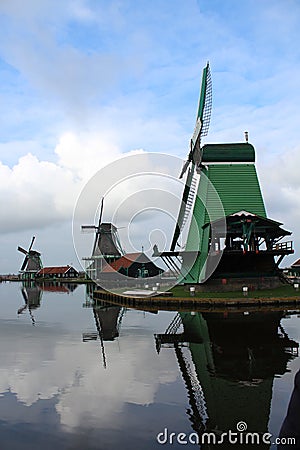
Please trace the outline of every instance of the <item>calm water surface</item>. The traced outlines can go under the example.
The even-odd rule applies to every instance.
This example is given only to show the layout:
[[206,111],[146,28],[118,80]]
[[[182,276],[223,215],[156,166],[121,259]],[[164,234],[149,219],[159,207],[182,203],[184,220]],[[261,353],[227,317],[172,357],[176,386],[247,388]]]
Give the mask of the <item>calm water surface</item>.
[[[294,383],[294,378],[300,367],[297,347],[300,340],[300,319],[296,313],[279,312],[252,314],[181,313],[162,311],[155,313],[111,307],[92,308],[85,293],[85,286],[78,286],[74,291],[60,292],[49,290],[23,289],[20,283],[1,283],[0,288],[0,342],[1,350],[0,373],[0,422],[1,450],[24,450],[119,449],[200,448],[192,443],[180,445],[176,440],[170,445],[169,433],[184,433],[188,436],[210,430],[236,430],[236,424],[241,421],[247,424],[248,430],[263,433],[268,431],[277,437],[286,413]],[[168,431],[167,443],[163,445],[157,442],[157,434],[163,432],[162,441]],[[243,448],[233,445],[229,448]]]

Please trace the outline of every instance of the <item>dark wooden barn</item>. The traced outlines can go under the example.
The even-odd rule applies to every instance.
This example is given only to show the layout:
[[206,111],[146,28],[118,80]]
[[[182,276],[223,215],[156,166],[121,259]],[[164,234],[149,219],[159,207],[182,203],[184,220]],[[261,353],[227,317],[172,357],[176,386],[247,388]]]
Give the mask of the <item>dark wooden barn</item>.
[[144,278],[157,276],[163,272],[163,270],[155,265],[148,257],[145,253],[130,253],[121,257],[115,261],[110,264],[107,264],[101,272],[101,276],[108,277],[112,276],[114,274],[118,273],[128,277],[135,278]]

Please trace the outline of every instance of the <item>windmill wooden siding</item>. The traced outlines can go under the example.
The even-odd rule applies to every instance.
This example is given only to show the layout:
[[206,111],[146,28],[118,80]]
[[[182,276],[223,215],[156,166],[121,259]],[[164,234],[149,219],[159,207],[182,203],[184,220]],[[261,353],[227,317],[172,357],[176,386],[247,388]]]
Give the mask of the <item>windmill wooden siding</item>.
[[291,266],[290,271],[289,269],[290,276],[299,277],[300,277],[300,259],[296,260]]
[[163,272],[163,270],[155,265],[144,253],[131,253],[123,256],[117,260],[109,264],[102,270],[101,275],[103,277],[112,277],[118,273],[130,277],[135,278],[142,277],[140,278],[152,277],[157,276]]

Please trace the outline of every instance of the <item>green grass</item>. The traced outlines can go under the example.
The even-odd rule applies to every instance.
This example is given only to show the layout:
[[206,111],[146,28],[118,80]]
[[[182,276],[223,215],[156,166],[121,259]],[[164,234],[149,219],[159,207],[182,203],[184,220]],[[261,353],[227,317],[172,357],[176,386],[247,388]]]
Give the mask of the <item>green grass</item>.
[[[284,285],[277,288],[269,289],[258,290],[248,291],[248,298],[269,298],[274,297],[278,298],[291,297],[300,297],[300,291],[296,291],[294,287],[289,285]],[[243,297],[243,293],[241,289],[240,291],[224,292],[219,291],[211,292],[195,292],[194,298],[239,298]],[[190,297],[189,289],[184,286],[177,286],[171,289],[174,298],[179,297]]]

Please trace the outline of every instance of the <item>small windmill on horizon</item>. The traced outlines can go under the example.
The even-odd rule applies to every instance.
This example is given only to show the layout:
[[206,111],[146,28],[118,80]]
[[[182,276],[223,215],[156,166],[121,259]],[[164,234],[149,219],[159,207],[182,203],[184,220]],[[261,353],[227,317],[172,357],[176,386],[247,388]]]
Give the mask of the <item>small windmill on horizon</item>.
[[17,250],[25,255],[22,265],[19,272],[21,273],[23,279],[28,280],[32,280],[34,279],[37,272],[42,268],[41,253],[37,251],[32,249],[35,240],[35,236],[33,236],[30,244],[28,250],[26,250],[22,247],[18,246]]

